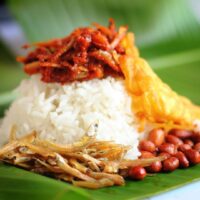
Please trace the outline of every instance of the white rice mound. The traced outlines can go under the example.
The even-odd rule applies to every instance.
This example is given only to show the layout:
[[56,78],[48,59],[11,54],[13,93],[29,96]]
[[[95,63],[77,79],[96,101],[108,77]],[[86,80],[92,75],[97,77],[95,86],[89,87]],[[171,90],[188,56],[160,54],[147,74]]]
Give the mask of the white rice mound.
[[126,158],[133,159],[137,158],[140,154],[138,150],[138,141],[139,135],[133,113],[131,109],[131,98],[127,93],[123,80],[118,80],[114,78],[110,77],[101,80],[97,79],[81,82],[76,82],[69,84],[63,85],[56,83],[47,84],[40,80],[40,75],[33,75],[28,79],[23,81],[17,89],[18,97],[12,104],[7,112],[0,128],[0,145],[2,145],[8,141],[9,134],[11,127],[15,124],[17,127],[17,136],[20,137],[31,132],[33,130],[37,131],[40,138],[50,140],[60,144],[70,144],[75,142],[85,135],[90,135],[95,133],[91,128],[94,124],[98,124],[95,134],[97,139],[102,140],[110,140],[120,144],[129,145],[133,148],[127,153]]

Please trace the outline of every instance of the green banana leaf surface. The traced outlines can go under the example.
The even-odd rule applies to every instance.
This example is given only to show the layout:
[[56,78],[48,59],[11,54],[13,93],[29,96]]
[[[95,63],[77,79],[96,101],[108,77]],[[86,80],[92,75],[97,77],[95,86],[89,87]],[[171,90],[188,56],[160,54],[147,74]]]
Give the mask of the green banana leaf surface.
[[[87,26],[93,22],[97,22],[106,25],[110,17],[115,19],[117,25],[126,24],[129,26],[129,30],[135,33],[136,41],[142,56],[147,59],[157,74],[177,92],[188,97],[196,104],[200,104],[200,19],[197,8],[199,4],[198,0],[189,1],[185,0],[104,0],[44,0],[40,1],[34,0],[10,0],[8,3],[11,12],[24,31],[28,41],[33,42],[64,36],[69,33],[75,28],[81,26]],[[78,188],[66,183],[36,174],[8,165],[0,164],[0,199],[10,200],[13,199],[35,199],[39,200],[46,199],[63,200],[61,199],[86,200],[108,200],[112,199],[119,200],[142,199],[163,192],[173,189],[194,181],[200,180],[200,165],[194,166],[187,169],[179,169],[171,173],[163,173],[149,176],[143,181],[135,181],[127,180],[126,186],[105,188],[97,190],[91,190]],[[12,56],[0,45],[1,51],[5,53],[0,58],[0,113],[2,117],[6,108],[14,97],[13,93],[10,92],[20,81],[24,76],[21,70],[12,59]],[[9,67],[11,65],[17,67]]]

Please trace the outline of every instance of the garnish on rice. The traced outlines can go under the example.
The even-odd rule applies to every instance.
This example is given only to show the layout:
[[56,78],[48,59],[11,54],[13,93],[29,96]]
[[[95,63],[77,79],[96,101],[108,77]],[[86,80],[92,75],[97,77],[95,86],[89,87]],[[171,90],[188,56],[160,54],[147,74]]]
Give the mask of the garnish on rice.
[[178,126],[186,128],[192,128],[194,120],[200,118],[200,108],[192,104],[188,99],[177,94],[156,75],[146,61],[139,56],[139,53],[134,43],[134,37],[133,33],[127,33],[127,26],[122,26],[117,30],[114,22],[111,18],[108,28],[95,23],[94,27],[78,28],[67,37],[44,42],[29,45],[37,48],[31,52],[25,57],[19,57],[18,61],[24,63],[24,71],[30,75],[40,73],[44,82],[53,82],[66,83],[78,80],[80,81],[93,79],[96,78],[104,78],[107,76],[118,76],[125,77],[125,81],[127,89],[132,97],[133,110],[138,118],[143,122],[157,123],[162,127],[169,129]]
[[26,48],[31,47],[37,47],[34,51],[30,52],[27,57],[18,57],[18,61],[25,63],[24,70],[25,72],[30,75],[37,73],[40,73],[42,76],[42,80],[46,82],[54,82],[65,83],[74,81],[79,80],[88,80],[96,78],[101,78],[105,77],[109,75],[118,76],[123,76],[121,69],[119,65],[119,55],[123,55],[125,52],[125,50],[120,43],[125,36],[127,31],[127,27],[121,27],[117,31],[113,20],[111,18],[108,28],[102,26],[98,24],[94,24],[95,27],[78,28],[74,31],[68,36],[64,38],[60,39],[55,39],[50,41],[37,43],[29,46],[25,46]]

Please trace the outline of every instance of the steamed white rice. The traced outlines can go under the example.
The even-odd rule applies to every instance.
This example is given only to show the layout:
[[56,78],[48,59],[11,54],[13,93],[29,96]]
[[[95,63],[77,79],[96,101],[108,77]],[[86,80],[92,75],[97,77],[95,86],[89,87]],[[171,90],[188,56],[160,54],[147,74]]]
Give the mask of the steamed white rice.
[[[36,130],[39,134],[39,137],[53,141],[60,144],[69,144],[79,140],[83,136],[87,134],[96,134],[97,139],[102,140],[111,140],[117,143],[127,145],[131,145],[132,148],[125,157],[132,159],[137,158],[140,154],[137,147],[138,145],[138,134],[136,124],[131,107],[131,99],[128,95],[124,85],[124,81],[115,79],[111,77],[101,80],[96,79],[94,80],[82,82],[75,82],[71,84],[61,85],[56,83],[50,84],[43,83],[40,79],[40,75],[35,75],[28,79],[23,81],[17,90],[19,94],[18,98],[13,103],[7,112],[7,113],[0,128],[0,145],[4,144],[8,139],[10,129],[13,124],[17,125],[17,136],[19,137],[31,132],[32,130]],[[94,129],[94,124],[99,124],[95,131]]]

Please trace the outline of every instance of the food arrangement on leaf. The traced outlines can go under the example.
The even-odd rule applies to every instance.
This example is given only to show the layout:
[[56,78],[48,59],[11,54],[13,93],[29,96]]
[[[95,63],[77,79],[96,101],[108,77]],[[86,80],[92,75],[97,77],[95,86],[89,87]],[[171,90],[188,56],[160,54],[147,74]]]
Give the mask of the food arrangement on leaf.
[[155,74],[147,62],[140,56],[134,40],[134,34],[129,32],[127,26],[122,26],[117,29],[113,20],[110,19],[108,28],[95,23],[93,27],[77,28],[67,37],[23,46],[31,50],[26,57],[17,57],[18,61],[24,64],[24,71],[31,77],[22,81],[17,90],[19,95],[8,110],[0,128],[1,141],[0,160],[21,167],[25,169],[69,182],[77,186],[95,189],[108,186],[125,184],[125,179],[130,178],[137,180],[143,180],[148,173],[171,172],[178,168],[185,168],[200,163],[200,108],[184,97],[177,94]]

